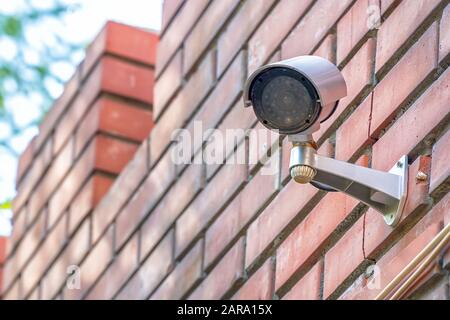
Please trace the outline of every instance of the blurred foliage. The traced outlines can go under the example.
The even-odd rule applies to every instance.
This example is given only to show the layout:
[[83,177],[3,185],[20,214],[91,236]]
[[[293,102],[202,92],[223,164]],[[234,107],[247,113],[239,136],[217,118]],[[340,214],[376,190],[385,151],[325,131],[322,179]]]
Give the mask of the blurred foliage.
[[8,201],[6,201],[2,203],[0,203],[0,210],[8,210],[12,209],[12,203],[9,199]]
[[[46,7],[37,7],[32,0],[25,0],[19,10],[13,13],[2,13],[0,7],[0,44],[8,44],[14,53],[14,57],[6,59],[0,55],[0,121],[9,127],[9,136],[0,138],[0,146],[16,156],[19,151],[14,149],[11,144],[11,139],[22,132],[28,127],[35,126],[39,123],[54,99],[51,93],[51,86],[62,85],[64,81],[55,71],[54,64],[63,63],[73,64],[72,60],[73,54],[79,50],[80,46],[68,43],[57,32],[57,28],[37,38],[32,32],[37,30],[44,23],[61,22],[63,16],[76,10],[78,6],[66,4],[60,0],[56,0]],[[10,107],[7,106],[8,99],[18,96],[39,101],[40,116],[24,128],[17,124]]]

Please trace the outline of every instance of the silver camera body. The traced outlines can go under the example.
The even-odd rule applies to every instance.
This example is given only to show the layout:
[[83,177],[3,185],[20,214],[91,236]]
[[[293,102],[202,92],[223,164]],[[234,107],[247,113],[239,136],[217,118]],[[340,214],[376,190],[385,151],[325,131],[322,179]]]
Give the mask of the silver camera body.
[[245,84],[243,96],[245,107],[252,106],[259,121],[268,128],[283,134],[293,135],[302,134],[309,134],[319,129],[319,123],[329,118],[335,110],[340,99],[346,96],[347,92],[346,82],[338,68],[326,59],[316,56],[301,56],[266,65],[253,72]]

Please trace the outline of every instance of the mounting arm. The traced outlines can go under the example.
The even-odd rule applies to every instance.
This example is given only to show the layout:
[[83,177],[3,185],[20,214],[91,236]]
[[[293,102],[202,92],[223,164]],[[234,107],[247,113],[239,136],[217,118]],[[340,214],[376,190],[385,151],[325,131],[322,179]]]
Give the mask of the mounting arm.
[[400,219],[403,211],[406,199],[407,191],[408,167],[407,156],[403,156],[389,172],[380,171],[322,156],[317,154],[315,148],[309,143],[296,143],[291,150],[290,165],[290,170],[292,178],[296,181],[301,183],[305,183],[313,181],[345,193],[361,201],[381,213],[384,217],[385,222],[391,226],[395,226]]

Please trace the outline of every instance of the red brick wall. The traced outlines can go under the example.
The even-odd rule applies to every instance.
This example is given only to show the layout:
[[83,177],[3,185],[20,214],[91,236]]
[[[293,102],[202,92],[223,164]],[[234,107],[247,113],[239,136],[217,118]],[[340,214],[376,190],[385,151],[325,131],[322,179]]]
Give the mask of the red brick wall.
[[59,284],[51,280],[56,271],[56,278],[65,276],[65,258],[85,255],[91,242],[90,235],[91,213],[106,194],[118,175],[132,158],[148,135],[153,125],[152,115],[154,72],[158,35],[117,23],[109,22],[86,51],[86,59],[81,63],[72,79],[66,85],[63,93],[41,123],[39,135],[33,139],[19,160],[17,184],[17,195],[13,203],[13,234],[7,244],[2,291],[6,298],[45,298],[49,287]]
[[[429,0],[301,0],[255,0],[249,1],[165,0],[163,14],[163,27],[156,60],[155,101],[153,111],[155,126],[131,162],[127,165],[101,202],[78,229],[60,255],[35,286],[28,285],[31,297],[15,288],[28,277],[21,276],[4,290],[6,298],[25,297],[55,298],[74,299],[110,298],[131,299],[227,298],[240,299],[355,299],[372,298],[450,221],[449,186],[449,116],[450,8],[447,1]],[[386,225],[381,215],[342,193],[328,193],[293,183],[288,176],[289,143],[280,136],[281,154],[270,152],[261,141],[241,135],[235,153],[245,152],[248,163],[237,165],[207,165],[203,162],[175,166],[171,159],[171,151],[178,146],[171,136],[174,129],[185,128],[194,133],[194,120],[201,120],[204,129],[260,128],[251,110],[242,108],[242,86],[249,73],[265,63],[303,54],[320,54],[338,65],[347,81],[348,95],[315,135],[322,154],[386,171],[405,153],[410,158],[408,196],[405,211],[398,226],[393,228]],[[408,294],[412,297],[448,299],[448,257],[437,262]],[[81,271],[81,290],[72,290],[65,285],[67,265],[78,265]],[[270,156],[277,165],[276,175],[263,175],[261,161]],[[201,159],[209,144],[194,141],[195,159]],[[381,15],[379,28],[372,28],[366,22]],[[377,273],[367,277],[366,268],[375,264]],[[374,279],[380,283],[373,289],[370,284]]]

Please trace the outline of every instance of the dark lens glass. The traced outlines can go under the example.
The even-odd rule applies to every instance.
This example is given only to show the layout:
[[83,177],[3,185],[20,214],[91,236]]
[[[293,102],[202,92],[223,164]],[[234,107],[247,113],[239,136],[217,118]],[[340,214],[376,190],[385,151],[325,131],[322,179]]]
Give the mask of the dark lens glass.
[[267,70],[258,75],[253,81],[250,95],[255,113],[259,120],[267,127],[278,130],[281,134],[292,134],[304,131],[312,125],[317,118],[320,112],[317,95],[313,85],[298,72],[291,69],[280,67],[276,67]]
[[270,121],[272,125],[282,128],[291,128],[303,124],[307,125],[307,121],[310,121],[314,112],[315,102],[310,95],[303,83],[289,76],[277,76],[268,81],[262,92],[262,104],[263,112]]

